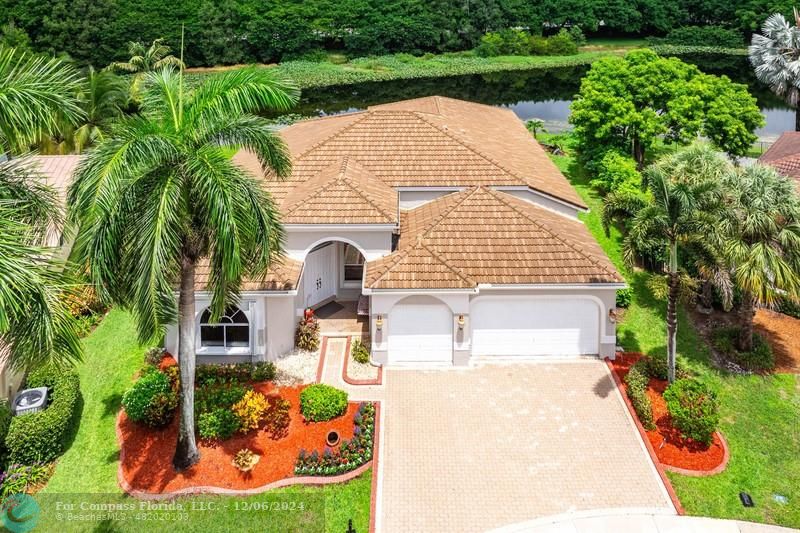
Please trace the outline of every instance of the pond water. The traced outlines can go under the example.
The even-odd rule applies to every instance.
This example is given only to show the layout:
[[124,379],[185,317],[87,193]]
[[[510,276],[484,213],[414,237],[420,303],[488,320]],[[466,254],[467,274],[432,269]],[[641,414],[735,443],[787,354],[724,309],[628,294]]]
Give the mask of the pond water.
[[[438,95],[469,100],[511,109],[523,120],[538,118],[544,121],[546,131],[559,132],[569,128],[568,119],[571,100],[579,89],[581,80],[589,66],[520,71],[440,78],[387,81],[304,90],[297,112],[306,115],[326,115],[359,110],[365,106],[425,96]],[[794,111],[755,79],[746,58],[705,56],[683,57],[708,73],[728,76],[734,81],[746,84],[755,97],[766,119],[766,125],[756,132],[760,140],[766,142],[774,141],[782,132],[794,129]]]

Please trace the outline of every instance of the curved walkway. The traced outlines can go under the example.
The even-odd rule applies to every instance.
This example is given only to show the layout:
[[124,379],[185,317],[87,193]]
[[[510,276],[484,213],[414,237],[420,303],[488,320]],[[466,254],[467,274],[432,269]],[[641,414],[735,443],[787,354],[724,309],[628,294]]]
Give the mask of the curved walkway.
[[633,510],[610,509],[606,511],[593,511],[548,517],[492,530],[490,533],[603,533],[621,532],[636,533],[790,533],[798,530],[771,525],[740,521],[716,519],[702,517],[680,516],[637,512]]

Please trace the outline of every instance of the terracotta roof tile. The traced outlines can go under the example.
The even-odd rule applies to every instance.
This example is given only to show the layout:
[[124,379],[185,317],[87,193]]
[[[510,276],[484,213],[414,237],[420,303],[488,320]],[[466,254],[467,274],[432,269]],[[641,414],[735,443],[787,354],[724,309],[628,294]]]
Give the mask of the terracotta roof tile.
[[798,191],[800,191],[800,132],[784,132],[774,144],[758,158],[759,162],[773,167],[781,174],[795,179],[795,184]]
[[[241,290],[246,291],[250,291],[271,290],[275,291],[292,290],[296,288],[298,284],[304,263],[285,257],[283,257],[273,262],[263,280],[253,279],[243,279],[242,283]],[[206,290],[210,277],[210,266],[208,260],[204,259],[196,266],[195,281],[195,290]]]
[[[479,284],[618,283],[623,281],[581,221],[572,220],[501,192],[479,187],[445,196],[403,215],[397,251],[383,259],[368,263],[366,286],[379,289],[424,288],[462,288]],[[404,257],[411,255],[410,249],[417,250],[424,249],[459,276],[432,280],[425,267],[418,276],[406,265],[415,263]]]

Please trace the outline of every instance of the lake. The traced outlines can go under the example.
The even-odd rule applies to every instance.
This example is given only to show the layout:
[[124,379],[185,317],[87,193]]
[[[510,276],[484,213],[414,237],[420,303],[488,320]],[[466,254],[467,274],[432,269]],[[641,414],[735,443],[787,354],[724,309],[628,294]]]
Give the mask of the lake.
[[[377,82],[305,90],[296,112],[307,116],[335,114],[359,110],[366,106],[406,99],[434,95],[446,96],[509,108],[523,120],[538,118],[544,121],[546,131],[559,132],[569,128],[568,119],[571,100],[578,91],[581,79],[588,70],[588,66],[506,72],[477,75]],[[782,132],[794,130],[794,111],[756,80],[745,57],[715,56],[704,55],[683,57],[685,61],[691,62],[707,73],[727,76],[737,82],[746,84],[757,100],[767,124],[756,132],[762,142],[773,142]]]

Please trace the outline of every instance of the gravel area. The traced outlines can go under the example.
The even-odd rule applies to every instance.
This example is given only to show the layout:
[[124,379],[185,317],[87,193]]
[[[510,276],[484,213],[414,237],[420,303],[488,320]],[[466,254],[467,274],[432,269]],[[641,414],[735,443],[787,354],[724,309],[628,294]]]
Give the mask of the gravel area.
[[351,350],[348,355],[347,374],[348,378],[356,380],[376,380],[378,377],[378,367],[368,363],[360,363],[354,360]]
[[306,383],[312,383],[316,381],[317,372],[319,363],[320,351],[310,352],[302,350],[295,350],[284,355],[275,362],[277,371],[275,381],[276,385],[283,386],[288,386]]

